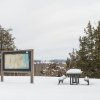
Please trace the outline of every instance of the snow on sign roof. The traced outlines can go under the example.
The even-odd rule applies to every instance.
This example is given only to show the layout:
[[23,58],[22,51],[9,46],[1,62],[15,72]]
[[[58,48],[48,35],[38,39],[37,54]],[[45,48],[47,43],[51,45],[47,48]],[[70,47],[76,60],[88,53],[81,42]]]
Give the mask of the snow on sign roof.
[[81,69],[70,69],[65,73],[70,74],[81,74],[82,73]]

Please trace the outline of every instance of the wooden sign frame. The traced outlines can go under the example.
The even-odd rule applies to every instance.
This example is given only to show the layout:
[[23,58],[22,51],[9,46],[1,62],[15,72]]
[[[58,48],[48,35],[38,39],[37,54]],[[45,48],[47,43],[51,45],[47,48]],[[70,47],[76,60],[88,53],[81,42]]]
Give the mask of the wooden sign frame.
[[[33,75],[34,77],[34,62],[33,58],[34,60],[33,54],[34,56],[34,50],[32,49],[28,49],[30,50],[24,50],[10,51],[2,51],[1,54],[1,82],[5,81],[4,80],[4,73],[15,73],[13,72],[22,73],[28,73],[30,76],[30,82],[33,83],[34,79]],[[13,55],[22,54],[28,54],[29,60],[29,67],[25,69],[24,67],[24,69],[22,68],[14,69],[16,68],[12,69],[14,68],[10,68],[10,69],[5,67],[5,56],[8,55],[10,55],[8,54],[15,56]]]

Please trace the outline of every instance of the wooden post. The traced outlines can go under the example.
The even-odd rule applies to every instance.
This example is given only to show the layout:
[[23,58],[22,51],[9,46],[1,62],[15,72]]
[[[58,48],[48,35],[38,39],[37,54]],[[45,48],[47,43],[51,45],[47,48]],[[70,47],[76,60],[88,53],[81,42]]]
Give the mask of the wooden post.
[[70,86],[72,83],[72,78],[70,73]]
[[3,75],[4,77],[3,68],[3,52],[1,50],[1,82],[3,82],[3,77],[4,79]]
[[34,82],[34,78],[33,80],[34,77],[33,78],[34,73],[34,62],[33,58],[34,60],[33,54],[34,56],[34,52],[35,51],[31,50],[31,73],[30,78],[31,76],[30,82],[33,83]]
[[78,76],[78,85],[79,83],[79,74]]
[[2,71],[1,73],[1,82],[5,81],[4,80],[4,76]]
[[79,83],[79,75],[77,73],[76,76],[77,80],[76,78],[77,82],[76,80],[77,86]]
[[72,74],[72,85],[74,82],[74,76]]

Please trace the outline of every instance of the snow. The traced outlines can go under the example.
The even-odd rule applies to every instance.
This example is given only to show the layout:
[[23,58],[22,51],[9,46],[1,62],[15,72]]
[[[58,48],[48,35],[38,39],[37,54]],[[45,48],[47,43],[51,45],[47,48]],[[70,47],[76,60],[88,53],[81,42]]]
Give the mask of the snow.
[[81,69],[69,69],[67,72],[67,74],[81,74],[82,73]]
[[66,79],[66,76],[64,75],[62,76],[57,80],[62,80]]
[[67,78],[65,79],[63,84],[59,85],[58,84],[58,78],[60,77],[35,77],[34,80],[35,83],[34,84],[30,84],[30,77],[26,76],[5,76],[4,78],[4,82],[0,82],[0,100],[99,100],[100,98],[100,79],[89,79],[90,81],[90,85],[87,85],[87,82],[84,81],[84,78],[81,78],[80,80],[80,84],[78,85],[70,85],[69,82],[70,84],[69,78]]
[[84,79],[85,81],[89,80],[89,77],[86,76]]

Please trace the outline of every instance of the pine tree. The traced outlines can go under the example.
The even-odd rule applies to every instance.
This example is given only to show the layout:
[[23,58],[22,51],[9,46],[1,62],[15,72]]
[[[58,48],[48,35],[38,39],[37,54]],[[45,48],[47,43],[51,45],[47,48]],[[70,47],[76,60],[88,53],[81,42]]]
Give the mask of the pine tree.
[[83,70],[83,74],[88,76],[91,77],[100,77],[100,21],[97,27],[96,28],[92,27],[90,22],[89,22],[85,30],[84,29],[85,33],[85,37],[84,35],[81,39],[80,37],[79,43],[80,41],[80,48],[78,52],[77,53],[78,57],[77,58],[78,62],[77,60],[77,66]]
[[70,58],[67,58],[66,63],[66,69],[68,70],[70,67],[70,61],[71,63]]
[[12,34],[10,34],[10,29],[7,30],[3,28],[0,26],[0,51],[5,50],[14,50],[16,47],[14,43],[14,39],[16,38],[12,37]]
[[84,30],[85,34],[85,36],[83,36],[80,40],[80,48],[78,54],[78,55],[80,58],[78,62],[78,67],[81,67],[82,71],[83,69],[83,74],[86,75],[90,76],[88,77],[92,77],[95,75],[93,75],[95,67],[94,66],[94,54],[93,56],[94,52],[94,45],[95,47],[94,42],[94,29],[91,24],[89,20],[89,22],[87,26]]
[[95,70],[94,76],[96,77],[100,77],[100,23],[99,21],[97,28],[94,29],[94,40],[95,44],[94,55],[94,60],[95,64],[94,62]]
[[84,69],[88,70],[84,67],[88,66],[87,59],[88,61],[88,57],[87,44],[87,37],[85,35],[84,37],[80,37],[79,42],[80,40],[80,49],[81,50],[77,51],[77,65],[79,68],[80,66],[82,70],[86,70]]
[[15,50],[16,48],[15,44],[14,43],[14,39],[16,38],[12,37],[12,34],[10,34],[11,29],[5,30],[7,29],[5,29],[0,26],[0,68],[1,66],[1,51]]
[[[91,24],[89,20],[89,22],[87,26],[84,30],[85,34],[85,36],[79,38],[79,43],[80,43],[79,47],[80,47],[78,51],[77,50],[75,54],[74,52],[74,56],[76,59],[76,64],[75,64],[77,67],[82,69],[84,77],[86,75],[90,77],[93,76],[94,68],[95,70],[94,63],[94,54],[93,56],[94,48],[94,29]],[[73,59],[72,56],[71,58],[70,56],[72,62]]]

